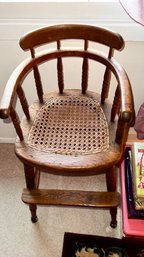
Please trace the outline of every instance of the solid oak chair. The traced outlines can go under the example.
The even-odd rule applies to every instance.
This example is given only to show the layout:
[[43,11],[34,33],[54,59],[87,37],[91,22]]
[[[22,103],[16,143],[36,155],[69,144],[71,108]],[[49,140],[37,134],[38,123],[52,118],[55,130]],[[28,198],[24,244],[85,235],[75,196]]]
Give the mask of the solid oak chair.
[[[32,222],[37,222],[36,209],[36,205],[55,205],[82,206],[102,208],[109,208],[111,216],[111,226],[115,228],[117,223],[116,219],[117,207],[120,202],[120,197],[116,187],[116,170],[121,161],[129,129],[134,120],[134,109],[132,92],[130,83],[126,73],[117,61],[113,58],[114,50],[122,50],[124,47],[124,42],[121,36],[106,29],[94,26],[86,25],[71,24],[67,25],[57,25],[41,28],[30,32],[20,39],[20,47],[25,51],[30,50],[31,57],[22,62],[15,70],[11,76],[6,86],[0,106],[0,116],[3,120],[10,116],[18,136],[15,145],[15,150],[17,157],[23,162],[27,189],[23,189],[22,199],[25,203],[29,204]],[[57,175],[76,176],[90,176],[105,173],[107,189],[103,192],[84,191],[76,190],[44,189],[39,189],[39,181],[41,172],[53,173]],[[71,60],[76,61],[77,58],[82,60],[81,71],[81,89],[65,89],[64,84],[64,77],[65,73],[63,61],[72,57],[76,57]],[[42,64],[55,59],[57,70],[56,74],[58,83],[58,92],[44,94],[40,69]],[[90,74],[89,67],[91,62],[96,62],[104,68],[103,81],[100,94],[93,92],[87,90]],[[34,75],[38,99],[29,107],[22,87],[25,79],[30,72]],[[25,115],[20,122],[15,107],[15,98],[18,97]],[[112,105],[108,99],[111,75],[114,81],[112,87],[114,94]],[[97,44],[105,45],[108,49],[108,53],[106,54],[96,50]],[[70,43],[83,41],[83,47],[78,47],[70,48]],[[35,49],[48,43],[47,49],[35,54]],[[67,41],[73,39],[68,43],[69,49],[62,45]],[[99,72],[95,69],[93,76],[99,76]],[[56,43],[55,49],[50,43]],[[49,76],[53,76],[52,72]],[[90,49],[89,44],[92,45]]]

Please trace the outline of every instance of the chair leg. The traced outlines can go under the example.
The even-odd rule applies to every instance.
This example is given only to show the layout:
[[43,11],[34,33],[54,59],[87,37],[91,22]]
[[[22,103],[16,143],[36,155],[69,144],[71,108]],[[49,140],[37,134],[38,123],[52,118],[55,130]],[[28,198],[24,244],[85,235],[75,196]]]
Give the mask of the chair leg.
[[[115,166],[107,170],[106,175],[106,179],[107,189],[110,193],[111,190],[111,192],[115,192],[116,191],[117,183],[116,168]],[[113,208],[110,208],[110,212],[111,218],[110,226],[113,228],[116,228],[117,226],[117,207]]]
[[29,204],[29,208],[31,213],[31,219],[32,223],[36,223],[38,220],[36,213],[37,206],[33,204],[31,204],[30,206]]
[[[36,174],[34,170],[34,167],[29,166],[25,164],[24,165],[24,169],[25,175],[26,185],[28,189],[35,189],[36,187]],[[31,213],[31,220],[33,223],[37,222],[38,219],[36,213],[37,206],[34,204],[29,204],[29,208]]]

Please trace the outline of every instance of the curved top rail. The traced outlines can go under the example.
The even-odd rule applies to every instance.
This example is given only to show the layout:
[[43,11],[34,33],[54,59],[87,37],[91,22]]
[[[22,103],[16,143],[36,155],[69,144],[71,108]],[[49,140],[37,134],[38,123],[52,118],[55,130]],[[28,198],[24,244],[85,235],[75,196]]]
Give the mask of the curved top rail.
[[122,37],[117,33],[115,33],[110,30],[100,27],[90,25],[74,24],[61,24],[59,25],[49,26],[37,29],[30,32],[23,36],[20,40],[20,45],[23,50],[28,50],[32,48],[40,46],[44,44],[54,42],[59,40],[72,39],[76,39],[89,40],[91,41],[100,43],[110,47],[118,50],[122,50],[124,47],[124,41]]

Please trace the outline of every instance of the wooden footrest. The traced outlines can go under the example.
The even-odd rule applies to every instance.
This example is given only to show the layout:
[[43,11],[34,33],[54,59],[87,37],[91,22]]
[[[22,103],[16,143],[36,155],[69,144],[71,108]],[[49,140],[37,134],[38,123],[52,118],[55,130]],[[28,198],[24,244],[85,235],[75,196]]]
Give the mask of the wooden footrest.
[[98,192],[88,191],[68,190],[56,190],[34,189],[32,190],[24,189],[22,195],[22,199],[24,203],[28,204],[49,205],[55,205],[74,206],[78,206],[95,207],[102,208],[117,207],[120,203],[120,194],[117,192]]

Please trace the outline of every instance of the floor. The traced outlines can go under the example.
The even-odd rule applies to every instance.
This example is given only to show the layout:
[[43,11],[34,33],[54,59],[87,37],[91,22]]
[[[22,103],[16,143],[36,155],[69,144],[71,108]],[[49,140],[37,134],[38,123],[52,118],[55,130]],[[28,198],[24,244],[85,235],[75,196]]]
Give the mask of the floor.
[[[28,207],[21,200],[21,194],[22,190],[25,186],[22,164],[20,162],[16,157],[14,153],[14,148],[13,144],[0,144],[0,257],[61,257],[63,242],[63,237],[65,232],[72,232],[85,234],[102,235],[120,238],[122,235],[121,226],[121,208],[118,209],[118,225],[116,229],[112,229],[109,225],[110,217],[108,210],[103,210],[84,208],[56,207],[39,207],[37,212],[39,220],[33,225],[30,220],[30,215]],[[67,188],[67,185],[75,189],[79,188],[80,189],[94,190],[96,188],[101,190],[105,188],[105,181],[103,175],[87,178],[75,178],[59,177],[52,175],[43,174],[41,187],[46,184],[50,188],[54,187],[59,188]]]

